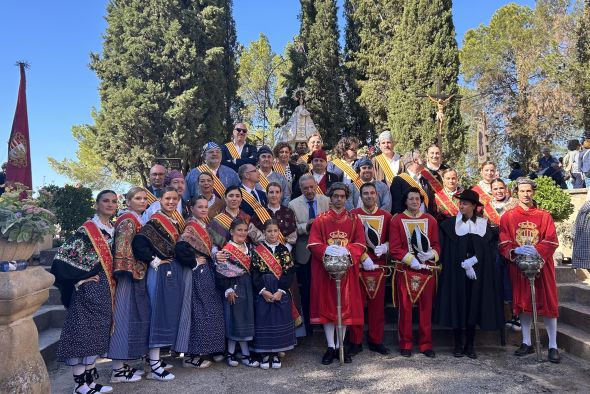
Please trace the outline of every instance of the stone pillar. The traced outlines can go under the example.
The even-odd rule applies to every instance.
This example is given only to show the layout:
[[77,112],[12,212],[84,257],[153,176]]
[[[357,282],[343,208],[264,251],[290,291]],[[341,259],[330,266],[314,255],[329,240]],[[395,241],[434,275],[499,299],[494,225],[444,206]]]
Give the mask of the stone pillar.
[[39,351],[38,336],[37,329],[32,317],[39,307],[47,300],[50,288],[54,281],[54,277],[42,267],[32,267],[22,271],[0,273],[0,393],[50,393],[49,377],[45,363]]

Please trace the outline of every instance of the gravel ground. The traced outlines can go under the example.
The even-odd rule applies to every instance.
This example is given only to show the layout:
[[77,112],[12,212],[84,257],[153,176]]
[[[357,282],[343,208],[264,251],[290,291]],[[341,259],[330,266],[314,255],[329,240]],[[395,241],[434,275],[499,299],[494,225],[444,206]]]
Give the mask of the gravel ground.
[[[519,358],[512,356],[514,347],[480,349],[478,360],[452,357],[449,349],[438,349],[436,359],[429,359],[419,353],[410,358],[402,358],[395,350],[390,356],[382,356],[366,350],[353,358],[353,363],[340,367],[336,361],[331,366],[323,366],[320,361],[324,348],[318,334],[312,339],[308,339],[283,359],[283,368],[278,370],[264,370],[242,366],[231,368],[222,363],[214,364],[208,369],[198,370],[181,368],[179,359],[166,359],[176,367],[171,371],[177,376],[172,382],[161,382],[146,380],[136,383],[114,385],[114,393],[206,393],[210,392],[225,393],[247,392],[256,393],[297,393],[320,392],[354,393],[369,392],[392,392],[396,391],[449,393],[474,392],[516,393],[545,392],[590,392],[590,363],[562,352],[562,364],[537,363],[535,355]],[[62,364],[54,362],[48,365],[53,393],[71,393],[74,386],[69,369]],[[99,383],[108,383],[111,362],[104,360],[97,366],[101,376]]]

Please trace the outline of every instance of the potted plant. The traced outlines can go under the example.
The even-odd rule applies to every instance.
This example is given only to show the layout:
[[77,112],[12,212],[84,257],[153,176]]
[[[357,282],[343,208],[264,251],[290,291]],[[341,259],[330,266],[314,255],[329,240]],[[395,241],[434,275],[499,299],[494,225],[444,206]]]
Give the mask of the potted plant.
[[0,197],[0,261],[26,260],[30,258],[34,251],[38,241],[42,240],[45,235],[55,235],[55,217],[52,212],[40,207],[37,200],[31,197],[30,192],[25,189],[22,185],[17,185],[8,188]]

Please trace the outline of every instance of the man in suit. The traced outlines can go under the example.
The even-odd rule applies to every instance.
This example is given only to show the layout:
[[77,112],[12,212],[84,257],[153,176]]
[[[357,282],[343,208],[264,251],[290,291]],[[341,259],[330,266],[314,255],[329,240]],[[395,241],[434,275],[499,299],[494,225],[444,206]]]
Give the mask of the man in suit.
[[[240,187],[242,191],[243,199],[240,208],[249,215],[252,216],[257,215],[256,211],[259,206],[266,207],[267,201],[266,193],[257,185],[260,180],[260,173],[254,165],[250,164],[244,164],[238,168],[238,175],[241,181]],[[259,218],[263,224],[265,222],[264,218]]]
[[324,195],[316,193],[317,188],[317,184],[312,174],[304,174],[299,179],[299,187],[302,191],[302,195],[296,198],[289,203],[289,207],[294,211],[296,217],[298,238],[295,245],[294,254],[296,265],[297,279],[301,287],[301,300],[306,328],[306,332],[311,336],[310,315],[310,294],[311,266],[310,262],[311,256],[310,252],[307,248],[309,235],[314,219],[321,213],[328,211],[330,199]]
[[248,130],[245,124],[241,123],[237,123],[234,128],[232,141],[225,144],[221,147],[222,157],[221,163],[231,168],[235,171],[238,171],[239,167],[244,164],[249,164],[256,165],[257,157],[257,147],[246,142]]
[[404,193],[412,187],[418,188],[422,197],[422,201],[420,209],[421,213],[427,213],[434,215],[437,210],[435,200],[434,191],[427,180],[421,173],[424,168],[423,161],[419,152],[415,150],[405,154],[401,159],[401,163],[405,168],[405,172],[399,175],[394,178],[390,188],[391,193],[392,207],[391,212],[393,215],[404,212],[406,208],[404,197]]
[[163,165],[157,164],[150,169],[149,176],[150,184],[147,189],[157,198],[161,197],[165,179],[167,173],[166,169]]

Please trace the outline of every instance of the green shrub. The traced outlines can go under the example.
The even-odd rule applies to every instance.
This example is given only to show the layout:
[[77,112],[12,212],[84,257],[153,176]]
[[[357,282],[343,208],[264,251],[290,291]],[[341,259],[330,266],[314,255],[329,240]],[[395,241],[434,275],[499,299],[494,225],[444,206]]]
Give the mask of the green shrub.
[[60,228],[59,237],[65,239],[71,235],[88,219],[94,215],[94,200],[92,196],[92,190],[85,187],[76,187],[68,185],[61,187],[53,185],[49,185],[39,190],[39,199],[43,207],[48,209],[55,213]]
[[[540,208],[544,209],[550,212],[555,222],[560,222],[568,219],[574,210],[574,206],[569,195],[554,182],[552,178],[544,176],[540,176],[534,180],[537,184],[537,188],[535,193],[534,200]],[[517,198],[516,191],[513,187],[515,183],[511,183],[512,189],[514,189],[514,197]]]

